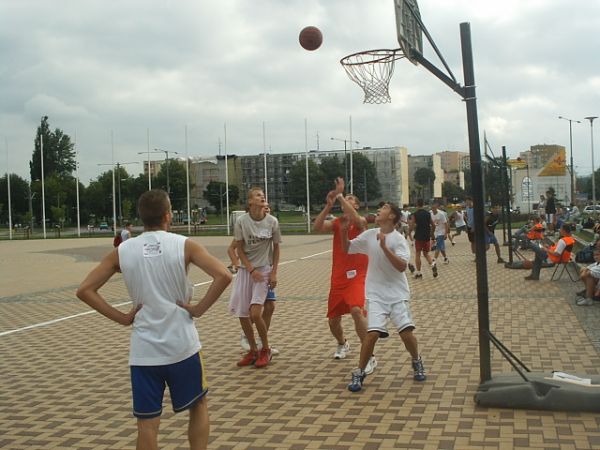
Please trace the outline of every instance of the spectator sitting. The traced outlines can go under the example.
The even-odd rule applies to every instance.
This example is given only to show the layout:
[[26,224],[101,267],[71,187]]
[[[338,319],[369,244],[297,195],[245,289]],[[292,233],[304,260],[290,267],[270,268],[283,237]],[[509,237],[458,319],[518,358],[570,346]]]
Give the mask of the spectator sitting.
[[575,203],[571,203],[571,209],[569,217],[570,221],[575,222],[581,218],[581,213],[580,211]]
[[593,304],[594,300],[600,300],[599,282],[600,278],[600,247],[596,244],[593,255],[595,262],[581,270],[580,275],[581,279],[585,285],[585,289],[577,293],[578,297],[576,303],[579,306],[589,306]]
[[533,262],[532,271],[530,275],[524,278],[526,280],[539,280],[540,271],[543,263],[548,259],[551,264],[566,263],[570,261],[572,251],[575,241],[571,235],[571,226],[568,224],[564,224],[560,230],[561,237],[556,244],[549,247],[541,242],[539,245],[530,245],[535,254],[535,258]]

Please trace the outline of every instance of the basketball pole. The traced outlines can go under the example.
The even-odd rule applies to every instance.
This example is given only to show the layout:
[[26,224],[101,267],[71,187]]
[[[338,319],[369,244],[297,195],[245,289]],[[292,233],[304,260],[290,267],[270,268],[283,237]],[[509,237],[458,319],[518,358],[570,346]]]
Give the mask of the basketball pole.
[[480,378],[481,382],[491,379],[491,359],[489,331],[490,327],[489,314],[489,297],[487,273],[487,264],[485,244],[483,183],[477,108],[472,45],[471,40],[470,23],[460,23],[460,32],[464,82],[464,100],[466,105],[471,171],[471,179],[474,204],[476,263],[478,310],[480,371]]

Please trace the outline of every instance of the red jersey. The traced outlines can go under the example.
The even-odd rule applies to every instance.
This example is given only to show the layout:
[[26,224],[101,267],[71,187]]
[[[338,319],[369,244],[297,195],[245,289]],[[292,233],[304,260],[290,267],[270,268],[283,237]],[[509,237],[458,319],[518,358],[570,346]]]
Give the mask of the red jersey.
[[[340,218],[336,218],[333,222],[333,257],[331,277],[331,288],[342,288],[351,283],[358,282],[364,283],[366,276],[368,261],[368,256],[364,254],[347,254],[342,247]],[[360,234],[362,230],[357,227],[354,223],[351,223],[348,230],[348,235],[349,241]]]

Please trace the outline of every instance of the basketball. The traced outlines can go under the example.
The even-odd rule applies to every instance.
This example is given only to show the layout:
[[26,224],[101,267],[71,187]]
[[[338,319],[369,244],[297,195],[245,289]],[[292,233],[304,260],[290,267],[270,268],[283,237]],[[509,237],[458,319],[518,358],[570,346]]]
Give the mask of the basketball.
[[313,51],[319,48],[322,43],[323,38],[321,31],[317,28],[313,26],[308,26],[302,29],[299,35],[299,42],[302,47],[307,50]]

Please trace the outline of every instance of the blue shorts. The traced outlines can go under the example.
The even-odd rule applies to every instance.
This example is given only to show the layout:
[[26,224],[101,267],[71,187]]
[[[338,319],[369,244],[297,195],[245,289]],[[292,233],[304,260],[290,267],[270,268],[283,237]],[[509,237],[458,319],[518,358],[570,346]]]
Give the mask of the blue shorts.
[[439,235],[437,236],[436,237],[436,251],[445,251],[445,235]]
[[267,293],[266,300],[271,301],[275,301],[276,299],[276,295],[274,290],[273,290],[269,285]]
[[165,386],[168,384],[174,412],[179,412],[188,409],[205,396],[208,391],[202,360],[201,353],[196,353],[188,358],[174,364],[157,366],[130,366],[133,401],[133,415],[139,419],[159,417],[162,412],[162,405]]
[[495,235],[493,234],[486,234],[486,244],[492,244],[494,245],[499,244],[497,239]]

